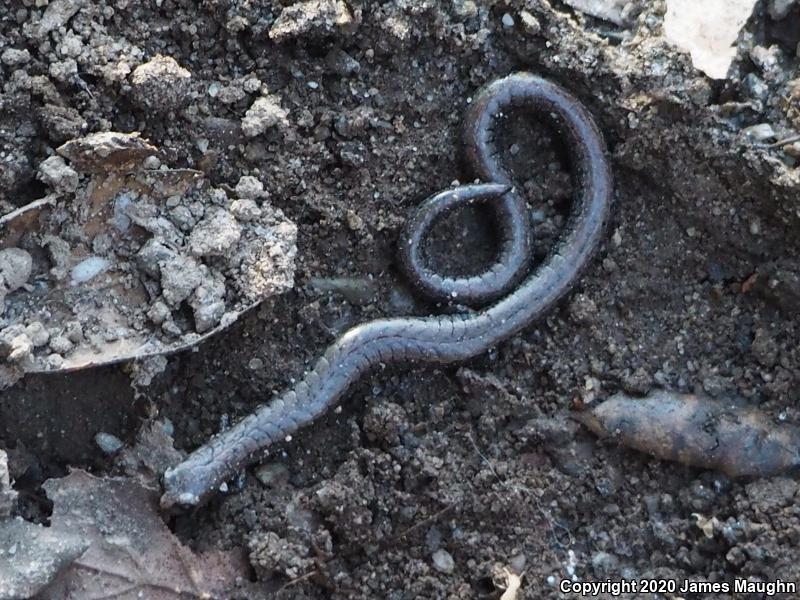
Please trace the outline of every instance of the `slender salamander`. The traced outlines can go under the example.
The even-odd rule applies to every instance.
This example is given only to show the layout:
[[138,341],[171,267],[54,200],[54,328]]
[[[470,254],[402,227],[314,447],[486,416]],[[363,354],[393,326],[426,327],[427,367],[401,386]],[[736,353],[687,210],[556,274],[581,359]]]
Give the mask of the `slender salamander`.
[[[495,81],[480,91],[468,109],[465,121],[464,140],[467,160],[477,178],[488,183],[461,186],[436,194],[421,205],[400,236],[400,262],[409,279],[428,296],[469,304],[494,303],[479,311],[466,314],[380,319],[352,328],[334,342],[299,383],[190,454],[184,461],[164,473],[162,506],[197,505],[210,498],[233,474],[258,458],[259,452],[321,416],[341,399],[350,385],[376,364],[414,361],[444,364],[467,360],[512,336],[543,315],[570,290],[602,240],[611,209],[613,183],[604,140],[593,119],[579,101],[560,86],[529,73],[516,73]],[[570,218],[557,245],[537,268],[519,283],[528,268],[531,251],[531,224],[525,201],[513,187],[512,174],[502,163],[494,131],[497,118],[514,109],[531,110],[550,120],[567,142],[577,191]],[[443,215],[466,202],[487,202],[496,211],[500,234],[499,261],[483,274],[459,278],[437,275],[424,265],[419,247],[425,235]]]

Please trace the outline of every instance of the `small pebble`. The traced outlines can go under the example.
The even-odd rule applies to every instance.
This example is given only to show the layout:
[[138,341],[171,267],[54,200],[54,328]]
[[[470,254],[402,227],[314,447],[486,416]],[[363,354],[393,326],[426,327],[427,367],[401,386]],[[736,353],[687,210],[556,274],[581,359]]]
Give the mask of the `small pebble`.
[[288,467],[282,463],[266,463],[258,466],[254,471],[256,477],[263,486],[270,488],[275,488],[280,486],[288,481],[290,475]]
[[455,568],[454,560],[450,553],[443,549],[440,549],[433,553],[432,558],[434,567],[439,571],[445,574],[452,574]]
[[100,432],[95,435],[94,441],[105,454],[110,455],[116,454],[125,444],[117,437],[111,434],[104,432]]
[[105,272],[111,265],[110,261],[104,258],[96,256],[90,256],[80,262],[72,269],[70,282],[73,286],[88,282],[99,275]]
[[766,122],[761,124],[757,124],[746,128],[742,130],[743,135],[753,142],[763,142],[767,140],[776,138],[776,134],[772,126]]

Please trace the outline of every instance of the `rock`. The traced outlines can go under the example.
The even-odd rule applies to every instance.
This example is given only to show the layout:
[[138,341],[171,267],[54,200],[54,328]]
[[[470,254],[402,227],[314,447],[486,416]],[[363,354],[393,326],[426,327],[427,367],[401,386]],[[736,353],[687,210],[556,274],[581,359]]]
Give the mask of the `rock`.
[[256,99],[246,113],[242,121],[241,125],[243,133],[248,137],[254,137],[263,133],[269,129],[276,126],[284,126],[288,125],[288,111],[280,106],[280,100],[275,96],[266,96]]
[[[157,484],[158,480],[166,470],[180,462],[183,456],[174,446],[172,423],[168,421],[151,421],[144,422],[137,435],[136,442],[123,448],[114,461],[116,466],[129,476],[139,479],[146,485]],[[152,369],[159,367],[153,366],[150,371],[152,377]],[[161,364],[167,364],[165,359]]]
[[108,171],[132,171],[141,166],[144,160],[150,156],[158,153],[157,149],[141,138],[139,132],[125,133],[106,131],[71,140],[56,149],[58,153],[69,160],[76,169],[82,172],[95,173],[104,173]]
[[191,73],[180,65],[171,57],[158,54],[151,60],[137,67],[133,72],[131,77],[132,101],[141,108],[160,113],[164,113],[180,109],[188,104],[189,98]]
[[522,10],[519,15],[525,32],[531,35],[538,35],[541,31],[541,24],[537,18],[529,12],[525,10]]
[[176,225],[182,232],[189,232],[196,224],[197,220],[188,207],[181,205],[170,210],[169,214],[169,218],[175,226]]
[[230,212],[218,207],[209,210],[204,218],[194,229],[189,237],[188,244],[191,254],[196,257],[211,256],[222,256],[237,244],[241,236],[242,231],[241,226]]
[[72,320],[64,323],[64,334],[68,340],[76,344],[82,341],[83,337],[83,333],[82,326],[80,322],[76,320]]
[[440,549],[432,554],[432,560],[435,568],[442,573],[447,574],[453,574],[455,567],[455,563],[453,558],[450,553],[443,549]]
[[300,37],[311,39],[318,39],[340,34],[352,35],[358,27],[353,16],[344,0],[308,0],[293,4],[284,8],[272,26],[269,32],[270,39],[279,42]]
[[74,58],[68,58],[64,60],[51,63],[49,67],[49,73],[51,78],[62,83],[68,83],[75,78],[78,73],[78,65]]
[[48,370],[58,370],[63,366],[64,360],[61,354],[53,353],[48,355],[45,361]]
[[767,123],[761,123],[747,127],[742,130],[742,134],[751,141],[756,142],[763,142],[767,140],[776,138],[776,134],[771,124]]
[[91,256],[86,258],[73,267],[71,273],[70,284],[74,286],[87,282],[107,271],[113,265],[109,260],[98,256]]
[[594,301],[584,294],[576,294],[569,306],[570,316],[578,323],[584,324],[593,322],[597,319],[598,311],[597,307]]

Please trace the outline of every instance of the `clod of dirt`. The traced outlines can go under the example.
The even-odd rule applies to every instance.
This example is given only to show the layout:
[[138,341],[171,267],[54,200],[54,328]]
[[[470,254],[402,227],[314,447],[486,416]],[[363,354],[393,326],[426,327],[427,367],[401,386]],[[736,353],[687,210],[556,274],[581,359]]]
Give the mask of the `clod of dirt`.
[[44,599],[73,597],[71,590],[80,589],[83,597],[144,597],[160,600],[183,598],[230,598],[238,580],[246,576],[242,554],[236,551],[196,554],[181,544],[164,524],[157,511],[156,492],[127,479],[97,478],[77,469],[65,478],[48,480],[43,486],[54,505],[49,532],[60,539],[81,538],[85,548],[39,595]]
[[358,25],[345,0],[309,0],[304,2],[299,2],[284,8],[269,31],[269,37],[274,41],[279,42],[298,37],[317,39],[333,35],[337,33],[350,34],[354,33]]
[[79,175],[75,170],[68,166],[62,157],[58,156],[51,156],[40,164],[39,169],[39,178],[47,185],[55,190],[58,194],[63,194],[75,192],[79,184]]
[[0,316],[3,315],[5,308],[5,299],[7,295],[22,287],[28,280],[31,276],[33,261],[29,253],[19,248],[7,248],[0,251]]
[[8,456],[4,450],[0,450],[0,520],[10,516],[16,504],[17,498],[17,494],[11,486],[11,481],[8,463]]
[[357,458],[351,458],[340,467],[335,476],[320,485],[313,497],[314,506],[330,524],[333,531],[355,542],[365,542],[370,539],[372,534],[373,514],[371,506],[375,498],[376,493],[373,482],[362,474]]
[[249,558],[254,568],[263,578],[267,579],[277,573],[291,578],[295,578],[305,573],[313,566],[314,562],[309,556],[309,550],[306,546],[292,542],[282,538],[272,531],[251,537],[249,544]]
[[133,72],[131,78],[132,99],[141,108],[161,113],[177,110],[186,105],[189,99],[191,73],[179,65],[174,58],[158,54],[151,60],[137,67]]
[[268,197],[269,193],[265,192],[264,187],[261,181],[255,177],[251,176],[242,176],[239,180],[235,188],[236,195],[241,199],[253,201]]
[[41,38],[50,32],[66,25],[69,21],[84,5],[87,0],[55,0],[49,3],[40,21],[31,28],[34,37]]
[[0,62],[10,67],[16,67],[25,64],[30,61],[30,52],[26,49],[6,48],[0,55]]
[[401,442],[401,437],[410,427],[405,409],[401,406],[393,402],[386,402],[372,406],[364,418],[363,428],[367,437],[370,441],[380,441],[388,447],[396,446]]
[[614,439],[624,446],[631,447],[661,459],[679,462],[686,465],[718,470],[731,477],[764,477],[777,474],[800,465],[800,428],[786,424],[776,424],[764,413],[732,404],[691,395],[685,395],[659,390],[642,399],[617,394],[586,413],[579,414],[575,417],[597,435]]
[[125,133],[108,131],[93,134],[72,140],[57,148],[58,153],[69,160],[74,168],[84,173],[105,173],[109,171],[130,171],[139,167],[147,157],[158,154],[158,149],[140,137],[139,132]]
[[[218,207],[213,207],[207,211],[204,217],[193,230],[188,239],[189,250],[194,257],[223,256],[229,248],[235,246],[241,237],[242,228],[232,213]],[[251,215],[247,214],[249,220]]]
[[288,110],[281,107],[279,98],[273,95],[257,98],[246,112],[241,124],[242,132],[248,137],[254,137],[263,133],[272,127],[288,125]]
[[137,435],[136,443],[132,446],[123,448],[115,460],[116,466],[129,476],[138,480],[144,485],[156,487],[160,478],[167,469],[176,465],[184,456],[174,448],[170,423],[162,421],[150,421],[143,424]]
[[[85,168],[108,167],[75,192],[35,203],[6,224],[7,230],[32,252],[13,247],[0,251],[0,298],[32,279],[37,287],[8,296],[9,306],[0,325],[0,357],[30,372],[76,368],[134,358],[141,359],[190,346],[228,325],[265,298],[292,286],[297,228],[267,202],[258,182],[245,181],[236,186],[255,198],[229,198],[223,190],[209,186],[199,171],[159,169],[122,174],[113,170],[141,162],[156,149],[135,135],[106,133],[71,141],[61,148]],[[69,169],[61,157],[53,157],[46,171],[51,174]],[[137,381],[144,385],[153,378],[140,369]],[[18,378],[20,369],[4,373],[3,381]],[[54,175],[45,180],[59,186],[65,179]]]
[[754,292],[779,308],[788,314],[796,314],[800,307],[800,270],[791,261],[773,261],[760,265],[758,272],[754,275],[750,288]]

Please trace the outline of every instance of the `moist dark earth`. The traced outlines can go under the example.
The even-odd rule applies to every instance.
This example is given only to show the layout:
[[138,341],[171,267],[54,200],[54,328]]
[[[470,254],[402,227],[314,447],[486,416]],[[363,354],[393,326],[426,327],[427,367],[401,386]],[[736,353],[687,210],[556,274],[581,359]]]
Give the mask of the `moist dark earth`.
[[[51,376],[29,376],[0,396],[0,446],[7,449],[20,498],[17,514],[46,522],[49,504],[40,484],[77,466],[101,475],[116,473],[93,439],[102,430],[130,443],[147,419],[170,419],[177,448],[188,451],[291,384],[340,333],[367,319],[451,310],[420,300],[396,269],[395,244],[399,229],[420,201],[454,182],[473,179],[460,160],[460,123],[469,99],[484,83],[518,70],[531,70],[563,85],[587,105],[607,139],[616,185],[613,220],[601,250],[570,296],[545,318],[491,352],[466,364],[445,368],[388,366],[361,380],[338,408],[279,446],[214,502],[193,512],[164,515],[177,535],[195,549],[244,547],[249,554],[251,582],[231,596],[280,598],[499,598],[502,566],[524,573],[518,598],[559,598],[559,581],[658,578],[729,581],[736,577],[800,582],[800,485],[793,475],[735,482],[720,474],[656,460],[592,435],[571,418],[573,411],[621,391],[639,395],[658,388],[740,400],[782,422],[800,424],[797,311],[800,303],[798,144],[790,137],[800,129],[800,7],[777,21],[761,3],[739,37],[739,53],[726,80],[709,80],[662,37],[663,3],[631,3],[620,26],[582,14],[557,1],[302,2],[236,1],[60,2],[74,13],[49,31],[36,30],[46,2],[11,0],[0,7],[0,47],[27,51],[0,64],[0,201],[5,212],[45,195],[36,167],[66,140],[95,131],[137,131],[161,150],[170,166],[201,169],[214,184],[234,186],[244,174],[260,179],[270,198],[299,227],[295,288],[270,300],[201,346],[174,356],[149,386],[132,389],[126,365]],[[534,213],[537,261],[544,257],[564,225],[573,192],[566,152],[553,132],[530,115],[513,115],[501,125],[508,156]],[[457,213],[430,241],[431,263],[446,272],[476,272],[493,259],[493,232],[481,210]],[[151,105],[127,73],[161,53],[192,73],[182,102]],[[243,132],[242,119],[261,89],[280,99],[289,123],[251,137]]]

